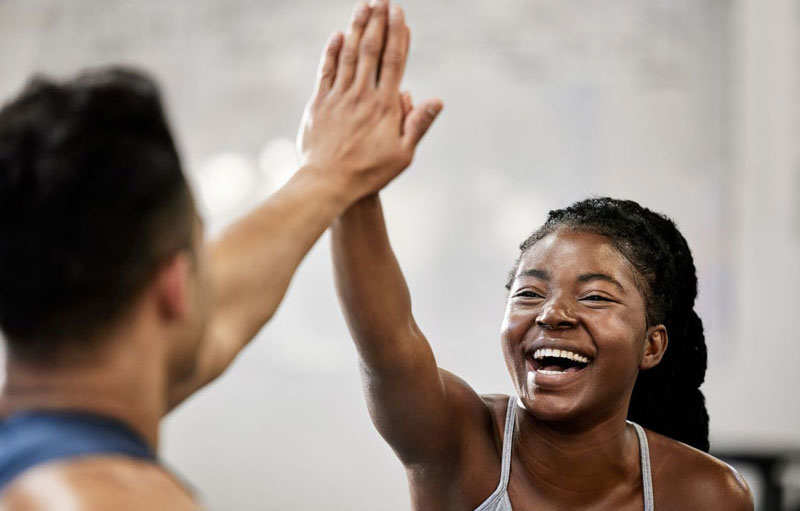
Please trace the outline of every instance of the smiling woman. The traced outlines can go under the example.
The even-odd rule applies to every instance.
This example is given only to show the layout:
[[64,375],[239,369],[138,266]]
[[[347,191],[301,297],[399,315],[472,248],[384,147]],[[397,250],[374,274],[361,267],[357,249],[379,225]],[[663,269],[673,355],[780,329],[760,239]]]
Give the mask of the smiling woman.
[[[508,310],[515,303],[513,286],[523,286],[531,272],[523,267],[533,255],[540,253],[558,239],[570,243],[568,232],[574,237],[584,236],[586,246],[573,248],[582,258],[582,268],[599,268],[576,276],[575,291],[589,308],[606,311],[605,317],[637,304],[637,318],[645,320],[648,331],[648,346],[661,348],[654,353],[655,364],[651,363],[637,374],[627,417],[650,429],[705,451],[709,450],[708,431],[709,420],[700,386],[705,378],[707,355],[702,322],[694,310],[697,288],[696,270],[687,242],[670,219],[630,201],[596,198],[579,202],[565,209],[551,211],[546,223],[520,245],[521,254],[506,286],[512,293]],[[615,278],[615,267],[622,273]],[[638,310],[640,297],[642,310]]]
[[467,383],[437,366],[431,347],[413,319],[408,289],[388,241],[379,199],[371,196],[351,207],[333,227],[333,251],[340,299],[361,358],[364,388],[373,422],[406,467],[414,508],[490,511],[569,509],[664,510],[708,509],[753,510],[749,489],[735,470],[708,454],[708,417],[700,387],[706,371],[706,351],[702,323],[693,308],[698,289],[695,269],[689,246],[672,221],[633,202],[606,198],[588,199],[551,213],[544,225],[522,243],[520,255],[507,283],[509,293],[500,344],[518,396],[477,395]]

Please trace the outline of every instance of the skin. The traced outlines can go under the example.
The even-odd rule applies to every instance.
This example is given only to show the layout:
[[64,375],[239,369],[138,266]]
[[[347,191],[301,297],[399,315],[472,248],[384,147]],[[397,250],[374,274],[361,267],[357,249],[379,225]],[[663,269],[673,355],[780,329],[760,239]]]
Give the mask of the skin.
[[[514,509],[642,510],[643,504],[638,442],[634,429],[626,423],[626,414],[637,373],[657,365],[668,346],[668,333],[663,325],[647,325],[644,297],[636,285],[635,270],[605,237],[561,228],[538,242],[522,258],[508,298],[501,334],[501,345],[508,369],[520,398],[515,423],[509,493]],[[371,196],[356,203],[334,224],[332,244],[338,294],[359,354],[369,412],[378,431],[392,447],[406,468],[414,510],[471,510],[479,506],[496,488],[500,478],[504,425],[508,396],[476,394],[465,381],[438,367],[431,348],[412,316],[409,292],[388,240],[379,197]],[[735,470],[711,456],[649,430],[655,504],[657,510],[753,510],[753,502],[748,487]],[[562,376],[528,375],[532,367],[525,354],[538,347],[569,349],[589,357],[591,362],[580,372]]]
[[[0,397],[0,417],[26,410],[81,410],[117,418],[136,430],[154,450],[158,448],[160,420],[175,406],[221,374],[275,312],[299,263],[331,222],[357,200],[377,192],[410,164],[417,145],[443,106],[439,99],[431,99],[414,106],[409,95],[399,91],[408,49],[409,32],[399,7],[390,11],[387,0],[369,6],[361,2],[355,8],[346,34],[333,33],[323,52],[315,88],[304,115],[298,139],[301,166],[287,184],[214,241],[203,243],[201,222],[198,217],[194,252],[180,251],[164,262],[148,285],[117,324],[103,335],[97,351],[68,354],[55,366],[39,367],[8,357],[6,368],[6,384]],[[196,509],[200,504],[161,466],[110,456],[94,456],[39,465],[22,474],[0,495],[0,510],[78,509],[85,510],[130,509]]]

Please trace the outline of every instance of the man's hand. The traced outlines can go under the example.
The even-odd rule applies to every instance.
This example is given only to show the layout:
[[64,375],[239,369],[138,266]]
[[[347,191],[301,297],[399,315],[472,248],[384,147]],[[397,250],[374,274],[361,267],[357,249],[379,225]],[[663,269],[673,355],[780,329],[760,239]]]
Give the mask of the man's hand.
[[363,3],[356,7],[347,36],[334,34],[326,47],[320,67],[317,86],[305,113],[298,141],[302,156],[302,166],[286,184],[256,209],[228,228],[224,234],[209,246],[215,295],[212,315],[195,364],[196,370],[189,378],[174,385],[170,392],[169,407],[173,407],[195,391],[221,374],[275,312],[299,263],[328,226],[358,199],[376,192],[409,165],[417,144],[442,108],[441,100],[429,100],[414,107],[408,94],[398,92],[408,52],[409,31],[399,6],[389,11],[388,1],[383,0],[371,7]]
[[417,145],[442,108],[440,99],[427,100],[414,107],[407,95],[401,96],[399,89],[408,53],[410,31],[405,22],[402,9],[395,5],[390,8],[388,0],[379,0],[371,6],[360,2],[354,9],[347,34],[335,33],[327,43],[319,68],[317,85],[305,111],[298,137],[301,165],[316,169],[346,189],[349,203],[380,190],[410,164]]

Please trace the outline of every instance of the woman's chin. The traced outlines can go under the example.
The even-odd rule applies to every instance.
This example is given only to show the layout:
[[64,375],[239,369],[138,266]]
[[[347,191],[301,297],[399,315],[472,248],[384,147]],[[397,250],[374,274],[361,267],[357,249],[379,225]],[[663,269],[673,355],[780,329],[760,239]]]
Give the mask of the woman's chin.
[[560,423],[573,421],[581,416],[580,408],[578,403],[574,399],[570,399],[564,396],[543,395],[537,394],[537,395],[522,393],[518,399],[518,405],[539,421],[554,423]]

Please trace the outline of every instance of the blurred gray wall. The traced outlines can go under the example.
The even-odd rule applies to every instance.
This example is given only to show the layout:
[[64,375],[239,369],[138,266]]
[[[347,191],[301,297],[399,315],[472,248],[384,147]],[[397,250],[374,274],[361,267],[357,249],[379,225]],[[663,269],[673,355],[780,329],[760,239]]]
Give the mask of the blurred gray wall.
[[[407,1],[403,3],[414,34],[406,84],[417,99],[439,94],[446,109],[422,144],[413,166],[383,193],[392,240],[409,281],[418,321],[434,346],[440,365],[462,376],[480,392],[512,392],[497,341],[505,296],[503,285],[520,241],[541,223],[547,211],[593,194],[632,198],[675,219],[693,247],[700,279],[699,310],[706,323],[710,357],[706,390],[715,446],[800,446],[800,335],[797,330],[800,246],[800,144],[800,3],[794,0],[610,0],[603,2],[539,0]],[[97,64],[128,63],[149,69],[162,83],[187,168],[201,196],[212,234],[274,190],[294,168],[292,142],[313,78],[320,49],[330,32],[343,27],[351,6],[349,1],[159,0],[0,0],[0,97],[9,98],[35,71],[63,74]],[[327,240],[323,238],[301,266],[281,310],[225,376],[172,414],[164,424],[163,458],[198,487],[212,509],[347,510],[408,509],[403,469],[370,425],[360,390],[354,353],[333,292]]]

